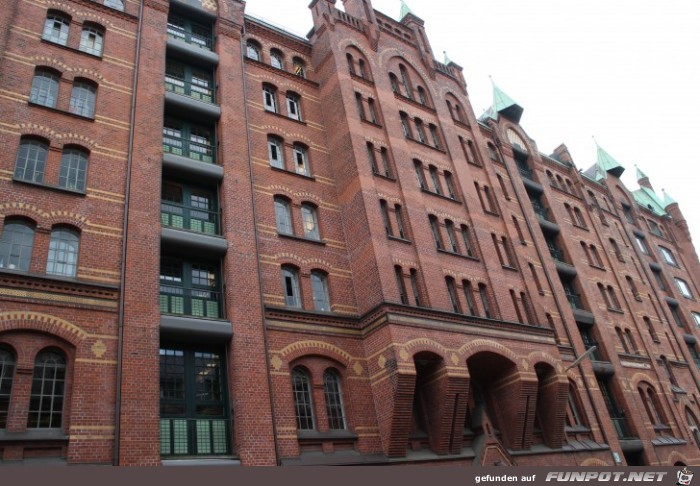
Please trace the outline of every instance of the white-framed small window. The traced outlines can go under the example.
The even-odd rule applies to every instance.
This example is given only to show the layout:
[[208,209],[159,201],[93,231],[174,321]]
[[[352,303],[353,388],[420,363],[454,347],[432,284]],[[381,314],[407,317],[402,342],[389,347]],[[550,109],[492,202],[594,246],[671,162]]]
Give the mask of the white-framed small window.
[[310,172],[308,160],[307,149],[299,144],[295,144],[293,149],[294,155],[295,167],[295,171],[299,174],[307,176],[310,176]]
[[104,31],[99,27],[92,25],[88,25],[83,27],[79,46],[79,50],[97,56],[102,56]]
[[292,267],[282,267],[282,279],[285,302],[286,307],[301,308],[301,299],[298,275],[297,270]]
[[289,235],[294,234],[291,215],[291,209],[289,201],[281,197],[274,197],[274,204],[276,221],[277,233]]
[[277,94],[276,90],[273,86],[269,85],[263,85],[263,98],[264,106],[265,110],[277,113],[278,112],[277,103]]
[[302,119],[301,112],[301,108],[300,97],[293,93],[288,93],[286,97],[287,109],[288,116],[293,119],[301,121]]
[[665,262],[671,265],[676,266],[678,265],[676,260],[672,252],[668,249],[662,246],[659,247],[662,257],[663,257]]
[[320,238],[317,211],[315,207],[309,204],[303,204],[301,208],[302,222],[304,234],[305,238],[319,240]]
[[282,140],[278,138],[273,136],[268,136],[268,154],[270,165],[280,169],[284,169],[285,167],[284,161],[283,144]]
[[691,299],[693,298],[692,293],[689,286],[688,286],[687,282],[682,279],[675,277],[675,280],[678,288],[682,295],[687,298]]

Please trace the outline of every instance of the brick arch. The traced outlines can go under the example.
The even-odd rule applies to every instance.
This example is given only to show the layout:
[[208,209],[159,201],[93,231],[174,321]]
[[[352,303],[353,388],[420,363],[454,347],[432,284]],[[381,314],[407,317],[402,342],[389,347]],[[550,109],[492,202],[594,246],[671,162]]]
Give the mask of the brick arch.
[[82,231],[89,225],[89,221],[83,216],[67,211],[51,211],[47,219],[46,224],[51,227],[59,224],[72,226]]
[[20,137],[33,136],[43,138],[51,142],[55,137],[59,135],[56,131],[44,126],[31,123],[21,123],[16,126],[20,133]]
[[588,458],[581,463],[581,466],[611,466],[608,462],[598,458]]
[[423,352],[430,352],[435,354],[441,358],[446,364],[447,362],[448,350],[438,342],[428,338],[415,338],[403,344],[403,349],[410,355],[411,359],[417,354]]
[[394,48],[390,48],[383,51],[379,56],[379,65],[384,66],[388,66],[392,59],[397,58],[401,59],[404,64],[408,68],[414,69],[420,77],[425,89],[429,92],[434,100],[434,94],[432,91],[432,84],[425,80],[432,79],[425,71],[419,63],[409,61],[407,53],[399,49]]
[[48,216],[46,213],[42,213],[36,206],[16,202],[14,203],[8,203],[0,204],[0,218],[2,221],[2,226],[4,226],[4,222],[7,218],[16,217],[23,217],[32,220],[38,228],[48,228],[46,221]]
[[667,465],[672,465],[676,462],[680,461],[684,463],[685,464],[691,464],[690,460],[684,455],[677,451],[672,451],[668,456],[667,461],[669,464]]
[[367,52],[365,48],[357,43],[354,38],[344,38],[337,42],[337,47],[344,52],[345,52],[348,47],[354,48],[361,52],[365,58],[364,60],[370,64],[372,56]]
[[558,376],[559,375],[562,377],[567,375],[564,374],[563,367],[560,360],[557,359],[551,355],[543,351],[534,351],[527,356],[531,368],[534,369],[535,366],[540,363],[545,363],[553,367]]
[[14,311],[0,313],[0,333],[9,331],[24,330],[30,330],[42,332],[57,336],[77,347],[89,335],[85,331],[78,326],[60,318],[46,314],[31,312]]
[[522,365],[515,353],[505,346],[497,342],[485,339],[476,339],[462,346],[458,351],[462,355],[463,359],[467,359],[481,352],[491,352],[507,358],[516,366],[518,370],[522,370]]
[[317,194],[313,194],[309,192],[304,191],[302,192],[295,192],[294,194],[301,204],[302,203],[307,202],[312,203],[318,207],[319,209],[322,208],[323,200]]
[[106,78],[100,73],[96,71],[90,69],[82,68],[70,68],[69,71],[71,72],[73,79],[78,78],[83,78],[88,80],[94,83],[99,87],[100,84],[108,82]]
[[304,340],[295,342],[284,347],[279,353],[289,363],[304,356],[313,355],[319,355],[333,360],[341,364],[343,367],[348,368],[353,358],[349,353],[338,347],[327,342],[315,340]]
[[629,380],[632,390],[636,391],[637,387],[641,382],[645,382],[650,385],[651,385],[655,392],[656,393],[663,393],[663,389],[658,383],[658,382],[648,375],[642,372],[638,372],[633,375]]
[[62,134],[56,134],[57,141],[60,141],[62,145],[75,145],[80,146],[90,151],[94,150],[97,145],[95,141],[83,135],[75,133],[66,133]]

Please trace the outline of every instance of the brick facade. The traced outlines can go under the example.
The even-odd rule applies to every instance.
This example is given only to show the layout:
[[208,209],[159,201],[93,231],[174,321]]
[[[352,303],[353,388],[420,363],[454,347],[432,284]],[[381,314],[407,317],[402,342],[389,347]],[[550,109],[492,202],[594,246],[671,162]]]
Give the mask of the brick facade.
[[[521,107],[507,103],[476,119],[460,65],[435,62],[422,20],[410,12],[398,21],[372,9],[370,0],[315,0],[309,6],[315,27],[303,39],[246,14],[239,0],[70,0],[59,4],[13,0],[0,24],[1,143],[7,148],[0,158],[0,361],[0,462],[57,459],[73,463],[155,465],[175,461],[253,465],[443,463],[477,465],[674,465],[700,462],[697,329],[700,324],[700,266],[679,205],[656,196],[648,178],[640,178],[641,190],[630,190],[619,181],[623,168],[601,150],[596,168],[579,172],[564,145],[544,155],[518,124]],[[78,161],[87,160],[83,179]]]

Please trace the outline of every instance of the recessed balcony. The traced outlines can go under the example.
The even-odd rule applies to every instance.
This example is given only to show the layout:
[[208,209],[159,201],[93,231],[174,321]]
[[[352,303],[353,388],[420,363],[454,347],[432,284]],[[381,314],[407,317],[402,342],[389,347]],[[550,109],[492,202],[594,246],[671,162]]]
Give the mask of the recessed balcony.
[[215,104],[214,90],[210,87],[202,84],[198,84],[171,76],[166,74],[165,81],[165,101],[168,112],[176,115],[180,115],[189,119],[195,118],[204,119],[218,120],[221,114],[221,110],[219,106]]

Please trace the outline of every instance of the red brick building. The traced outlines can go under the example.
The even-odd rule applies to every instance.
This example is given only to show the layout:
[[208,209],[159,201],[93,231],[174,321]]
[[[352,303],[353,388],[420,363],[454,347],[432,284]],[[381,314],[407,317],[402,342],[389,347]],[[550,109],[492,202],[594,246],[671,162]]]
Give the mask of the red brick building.
[[399,22],[372,8],[370,0],[314,0],[309,6],[315,27],[304,39],[245,14],[245,4],[237,0],[68,0],[61,2],[12,0],[0,20],[0,141],[5,149],[0,161],[0,462],[57,459],[71,463],[146,465],[185,463],[264,465],[442,463],[472,465],[670,465],[700,463],[697,329],[700,324],[699,264],[680,208],[667,194],[659,197],[640,171],[638,190],[620,183],[623,166],[599,147],[597,163],[579,172],[564,144],[545,156],[518,124],[523,109],[494,86],[494,106],[478,120],[472,109],[460,65],[435,61],[422,21],[404,5]]

